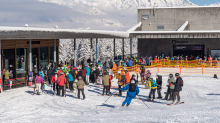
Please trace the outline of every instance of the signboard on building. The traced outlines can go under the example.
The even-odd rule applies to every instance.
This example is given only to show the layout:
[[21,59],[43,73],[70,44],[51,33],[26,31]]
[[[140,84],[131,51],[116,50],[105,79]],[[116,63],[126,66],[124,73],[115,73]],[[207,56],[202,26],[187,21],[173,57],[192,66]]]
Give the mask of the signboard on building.
[[174,45],[174,50],[203,50],[204,48],[204,46],[198,45]]

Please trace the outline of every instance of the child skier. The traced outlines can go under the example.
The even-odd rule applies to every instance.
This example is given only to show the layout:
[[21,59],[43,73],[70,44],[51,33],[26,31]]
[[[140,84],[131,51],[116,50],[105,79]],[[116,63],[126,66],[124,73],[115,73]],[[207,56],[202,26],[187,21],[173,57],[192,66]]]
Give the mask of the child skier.
[[131,84],[128,85],[121,89],[121,91],[128,90],[127,92],[127,96],[125,100],[122,104],[123,107],[126,103],[128,107],[129,106],[131,102],[131,101],[135,96],[139,94],[139,89],[137,85],[136,86],[134,79],[133,81],[132,79]]
[[[148,101],[150,101],[150,100],[153,101],[154,101],[155,97],[155,92],[157,88],[157,85],[154,79],[153,81],[153,78],[150,78],[149,85],[151,88],[151,92],[150,90]],[[153,94],[153,99],[151,100],[151,94]]]

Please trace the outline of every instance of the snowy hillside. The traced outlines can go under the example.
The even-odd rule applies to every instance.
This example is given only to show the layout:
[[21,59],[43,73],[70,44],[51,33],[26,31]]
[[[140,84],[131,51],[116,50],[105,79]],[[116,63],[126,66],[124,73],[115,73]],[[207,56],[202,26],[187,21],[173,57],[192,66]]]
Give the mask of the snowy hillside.
[[[172,7],[177,6],[197,6],[188,0],[135,0],[38,0],[41,2],[53,3],[58,5],[65,6],[72,9],[72,13],[81,12],[79,13],[86,14],[85,16],[80,16],[82,15],[71,17],[70,19],[73,23],[77,23],[81,25],[85,26],[85,24],[89,24],[93,25],[94,23],[96,24],[100,24],[101,27],[106,27],[106,29],[117,29],[124,30],[128,29],[137,22],[136,21],[137,8],[139,7],[143,7],[164,6],[162,7],[168,6]],[[97,27],[91,27],[94,29],[101,28],[96,26]]]
[[[207,76],[197,75],[192,75],[190,76],[182,76],[184,83],[183,90],[180,92],[181,100],[185,102],[184,104],[169,106],[166,105],[172,102],[159,99],[156,99],[157,102],[152,102],[142,101],[142,99],[147,99],[150,91],[149,89],[144,89],[144,88],[139,79],[139,85],[140,93],[137,99],[133,99],[129,107],[120,107],[125,98],[126,92],[124,92],[122,97],[116,97],[112,96],[106,103],[105,101],[110,97],[106,96],[100,96],[102,93],[102,88],[92,84],[85,87],[84,92],[85,90],[86,100],[77,99],[76,94],[72,92],[71,94],[67,88],[67,97],[62,97],[54,96],[50,86],[46,86],[45,94],[39,96],[37,95],[33,95],[33,87],[25,87],[9,90],[3,93],[0,93],[0,123],[10,123],[14,122],[19,123],[91,123],[160,123],[219,123],[220,110],[219,106],[220,98],[220,84],[218,79],[214,79],[212,75]],[[169,75],[163,75],[162,95],[164,98],[164,92],[166,92],[166,82]],[[117,88],[112,88],[111,92],[119,91]],[[155,75],[152,76],[155,80]],[[144,103],[146,103],[146,107]]]

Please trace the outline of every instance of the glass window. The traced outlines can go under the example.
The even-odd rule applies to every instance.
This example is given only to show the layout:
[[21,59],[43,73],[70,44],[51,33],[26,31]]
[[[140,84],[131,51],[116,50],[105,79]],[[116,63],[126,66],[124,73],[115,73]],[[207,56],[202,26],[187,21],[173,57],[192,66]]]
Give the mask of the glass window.
[[149,19],[149,15],[142,15],[141,18],[142,20],[146,20]]
[[158,27],[157,25],[157,29],[164,29],[164,26],[163,25],[159,25]]
[[48,47],[41,47],[40,50],[40,68],[44,69],[42,70],[47,70],[48,62]]
[[19,48],[17,49],[16,50],[16,65],[17,71],[16,69],[17,77],[17,78],[26,77],[27,73],[27,49],[25,48]]
[[36,65],[38,71],[38,48],[32,48],[32,70]]

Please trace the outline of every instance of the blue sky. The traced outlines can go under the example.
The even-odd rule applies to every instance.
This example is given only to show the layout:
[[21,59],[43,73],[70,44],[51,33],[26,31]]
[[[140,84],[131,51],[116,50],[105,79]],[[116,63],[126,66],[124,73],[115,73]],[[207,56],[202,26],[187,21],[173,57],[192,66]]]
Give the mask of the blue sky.
[[220,0],[189,0],[195,4],[196,4],[200,6],[204,6],[205,4],[208,5],[213,4],[219,2],[220,2]]

